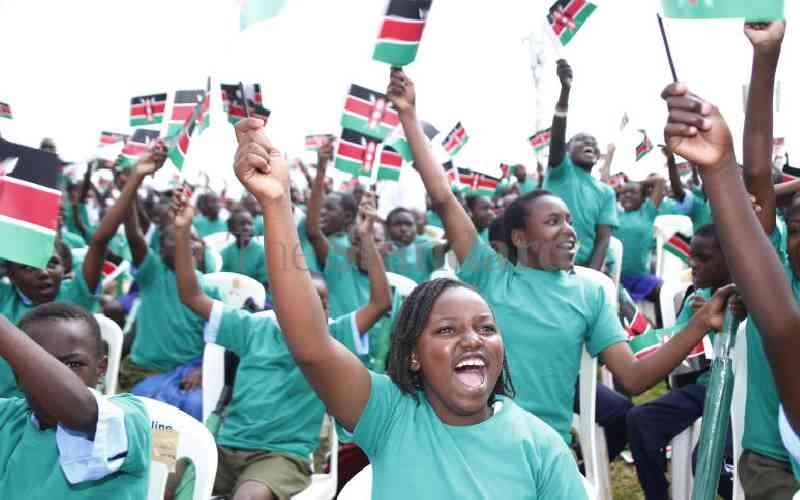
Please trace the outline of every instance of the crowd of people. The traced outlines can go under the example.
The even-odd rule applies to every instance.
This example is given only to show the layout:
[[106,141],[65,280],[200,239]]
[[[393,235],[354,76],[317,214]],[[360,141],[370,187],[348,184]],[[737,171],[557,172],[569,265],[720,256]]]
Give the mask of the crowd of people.
[[[320,147],[313,175],[303,166],[306,187],[290,182],[290,164],[254,117],[235,126],[238,145],[233,168],[246,193],[242,199],[181,185],[162,193],[142,185],[166,160],[164,143],[155,143],[131,169],[112,167],[115,185],[104,191],[92,185],[92,170],[65,185],[58,235],[52,257],[44,270],[6,261],[0,288],[0,498],[146,498],[152,441],[147,411],[137,396],[160,399],[202,420],[202,357],[206,342],[224,346],[232,395],[220,412],[215,493],[234,499],[287,499],[306,488],[318,463],[310,457],[327,452],[325,414],[334,418],[340,441],[340,484],[371,465],[373,498],[479,498],[586,499],[572,421],[579,408],[576,390],[584,350],[612,373],[616,388],[598,384],[595,410],[612,460],[628,448],[646,499],[669,499],[666,450],[671,440],[703,415],[709,367],[672,379],[668,392],[638,407],[631,398],[665,381],[704,338],[721,330],[727,303],[747,324],[747,386],[741,456],[733,456],[732,435],[728,435],[718,494],[731,499],[735,473],[748,499],[790,499],[800,488],[800,389],[793,364],[800,351],[800,210],[799,183],[776,175],[772,155],[772,98],[785,22],[745,25],[744,32],[754,50],[741,165],[736,162],[730,130],[716,108],[679,83],[669,84],[661,94],[669,109],[663,151],[667,177],[654,174],[639,182],[612,183],[614,146],[604,156],[592,134],[566,135],[573,71],[564,59],[556,64],[561,91],[553,117],[548,165],[533,171],[516,164],[492,196],[459,193],[436,158],[416,113],[417,88],[401,68],[392,68],[386,95],[396,111],[427,194],[427,212],[400,206],[379,217],[375,192],[367,186],[335,191],[327,173],[334,156],[332,140]],[[664,324],[660,301],[663,279],[653,267],[654,221],[664,214],[689,216],[693,227],[690,250],[691,283],[679,294],[680,310],[674,325]],[[95,313],[105,314],[126,331],[119,395],[103,396],[96,389],[108,365]],[[235,308],[206,276],[218,270],[248,276],[264,287],[266,299]],[[638,357],[629,345],[631,308],[651,302],[650,326],[668,339],[649,356]],[[113,281],[102,279],[105,262],[128,263],[132,272]],[[606,292],[603,274],[621,273],[617,299]],[[417,284],[411,293],[402,293],[390,277],[399,275]],[[690,162],[694,173],[686,179],[678,172],[676,156]],[[230,235],[219,253],[210,247],[208,236]],[[623,244],[621,263],[608,251],[613,237]]]

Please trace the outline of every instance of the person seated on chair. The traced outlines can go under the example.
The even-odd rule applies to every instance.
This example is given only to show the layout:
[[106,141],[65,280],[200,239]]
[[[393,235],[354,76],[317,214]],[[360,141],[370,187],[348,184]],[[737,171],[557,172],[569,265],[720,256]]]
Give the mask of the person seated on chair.
[[[270,252],[268,263],[277,314],[288,348],[306,379],[341,427],[352,433],[356,443],[365,450],[373,466],[373,497],[383,499],[412,498],[420,500],[451,498],[491,498],[501,483],[504,498],[584,499],[586,494],[570,452],[558,435],[540,420],[519,408],[512,400],[513,388],[506,365],[503,343],[491,309],[475,290],[455,280],[441,279],[420,284],[403,305],[392,339],[387,376],[371,372],[345,347],[328,333],[326,317],[309,273],[297,261],[289,265],[282,258]],[[236,132],[239,143],[235,165],[236,176],[261,202],[269,245],[295,249],[299,243],[292,224],[289,194],[289,168],[281,153],[268,142],[260,120],[250,119],[238,123]]]
[[[665,478],[666,466],[665,449],[672,439],[689,427],[703,415],[707,385],[710,373],[707,367],[701,373],[693,374],[689,382],[679,387],[673,387],[669,392],[650,402],[635,407],[627,413],[627,424],[628,440],[639,480],[647,500],[669,499],[669,484]],[[672,335],[679,335],[690,319],[714,294],[718,289],[730,283],[729,273],[714,225],[706,225],[699,228],[692,239],[690,263],[694,291],[686,299],[673,327],[666,330],[655,330],[655,334],[668,333]],[[719,485],[719,495],[726,499],[732,498],[732,475],[724,470]],[[732,459],[732,440],[729,432],[726,444],[726,457]]]
[[200,238],[213,234],[227,231],[227,224],[220,216],[221,206],[221,202],[219,197],[216,193],[210,192],[199,195],[196,202],[199,213],[194,220],[193,224]]
[[[800,430],[800,387],[797,376],[798,343],[797,326],[800,320],[800,204],[796,198],[786,214],[788,237],[776,223],[774,188],[772,178],[772,109],[775,75],[786,21],[775,21],[770,23],[746,24],[744,31],[754,48],[750,90],[745,119],[743,153],[743,177],[737,165],[730,130],[716,107],[690,93],[684,84],[670,84],[661,92],[668,105],[669,119],[665,127],[665,137],[675,153],[698,165],[719,234],[721,245],[733,279],[749,313],[746,330],[747,352],[747,394],[742,441],[743,451],[737,462],[737,470],[745,495],[749,498],[791,498],[800,489],[800,485],[790,463],[790,456],[782,440],[778,423],[781,402],[795,431]],[[761,211],[754,213],[750,206],[750,194]]]
[[[180,303],[174,271],[175,230],[170,224],[162,228],[159,253],[150,249],[141,229],[136,208],[138,189],[144,178],[154,170],[141,163],[131,171],[124,188],[113,209],[126,214],[125,229],[132,256],[133,272],[139,291],[140,305],[136,320],[136,330],[130,354],[122,363],[120,383],[123,388],[133,387],[130,393],[164,401],[199,419],[202,413],[201,370],[203,343],[199,333],[206,326],[205,321]],[[196,263],[204,260],[202,241],[195,236]],[[207,293],[220,296],[216,288],[208,286]]]
[[5,315],[0,315],[0,357],[11,365],[25,394],[24,398],[0,399],[0,498],[48,498],[69,500],[106,498],[140,500],[146,497],[152,445],[149,418],[140,400],[125,393],[107,399],[92,389],[104,375],[107,359],[103,356],[100,329],[95,318],[79,306],[63,302],[56,302],[37,306],[26,313],[18,322],[18,329]]
[[251,277],[263,285],[267,284],[267,279],[264,246],[253,239],[253,219],[251,213],[242,208],[233,210],[228,220],[228,231],[234,236],[235,241],[229,244],[220,252],[223,260],[222,271],[236,273]]
[[421,283],[429,279],[432,272],[444,265],[444,256],[447,249],[447,244],[427,241],[418,242],[416,219],[414,212],[404,207],[397,207],[389,212],[386,218],[386,228],[391,241],[389,251],[385,258],[388,271],[408,277],[417,283]]
[[[240,359],[233,387],[233,399],[227,408],[217,439],[219,462],[214,494],[232,495],[232,499],[287,499],[306,488],[310,481],[309,455],[318,446],[324,406],[309,386],[291,355],[276,320],[228,306],[207,296],[200,287],[193,269],[190,238],[192,210],[185,197],[179,193],[173,198],[172,209],[176,231],[176,274],[182,303],[209,322],[204,334],[205,341],[216,343],[234,352]],[[369,301],[355,311],[333,319],[329,327],[332,336],[356,352],[363,335],[391,306],[389,287],[377,250],[373,247],[369,256],[369,276],[371,287]],[[358,227],[367,238],[377,216],[366,196]],[[316,274],[313,279],[317,294],[327,315],[328,290],[322,275]]]

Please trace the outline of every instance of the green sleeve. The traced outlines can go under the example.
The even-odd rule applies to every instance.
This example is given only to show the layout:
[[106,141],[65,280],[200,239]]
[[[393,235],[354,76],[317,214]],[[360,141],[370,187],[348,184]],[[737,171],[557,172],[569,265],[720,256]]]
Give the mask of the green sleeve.
[[134,269],[133,275],[140,288],[150,286],[159,274],[160,260],[153,251],[148,251],[144,260],[141,265]]
[[512,269],[510,262],[493,250],[488,243],[477,236],[467,257],[462,264],[458,274],[459,278],[465,282],[473,286],[482,292],[491,288],[493,284],[505,279]]
[[6,423],[11,422],[16,420],[28,411],[28,406],[25,399],[19,398],[0,398],[0,431],[5,427]]
[[369,399],[354,430],[353,436],[354,440],[372,460],[379,455],[383,444],[390,441],[390,436],[395,418],[402,417],[395,411],[404,397],[398,388],[388,376],[370,372],[371,384]]
[[129,394],[122,394],[108,399],[123,410],[128,444],[127,456],[120,470],[130,474],[144,475],[148,474],[152,453],[152,448],[150,420],[143,403],[135,397]]
[[601,201],[600,213],[596,223],[598,225],[608,225],[614,227],[619,227],[619,222],[616,198],[613,190],[608,186],[603,185],[602,188],[603,198]]
[[[78,305],[90,312],[94,312],[99,299],[98,295],[92,293],[89,289],[84,277],[83,272],[77,272],[74,279],[69,280],[63,283],[57,300],[68,302]],[[98,285],[98,291],[102,286]]]
[[537,498],[552,500],[580,500],[587,499],[586,493],[581,476],[571,452],[561,437],[554,432],[549,432],[539,440],[539,446],[540,458],[531,460],[531,464],[538,464],[537,469],[533,471],[538,486],[537,491]]
[[601,286],[593,283],[587,280],[583,282],[585,287],[594,289],[585,291],[595,294],[596,299],[590,302],[595,305],[592,314],[593,322],[592,320],[587,332],[586,345],[587,350],[591,356],[596,357],[607,348],[616,343],[627,341],[627,336],[621,324],[614,308],[608,301],[607,295]]
[[249,351],[253,335],[281,335],[274,320],[268,317],[256,316],[247,311],[224,305],[220,324],[215,343],[220,345],[242,357]]

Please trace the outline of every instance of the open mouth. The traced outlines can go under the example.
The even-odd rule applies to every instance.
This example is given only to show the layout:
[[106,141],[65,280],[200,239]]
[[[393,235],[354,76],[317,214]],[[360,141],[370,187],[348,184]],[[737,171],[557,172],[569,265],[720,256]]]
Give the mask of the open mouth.
[[576,241],[572,239],[570,239],[558,243],[557,248],[567,251],[574,251],[576,247]]
[[461,384],[470,389],[480,389],[486,385],[487,373],[487,363],[482,357],[474,356],[469,356],[458,362],[455,368],[455,377]]

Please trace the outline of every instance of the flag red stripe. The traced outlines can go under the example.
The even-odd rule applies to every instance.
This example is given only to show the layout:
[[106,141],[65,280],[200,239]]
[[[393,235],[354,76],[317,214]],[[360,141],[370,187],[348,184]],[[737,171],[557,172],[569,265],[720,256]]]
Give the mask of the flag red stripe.
[[[146,114],[146,106],[143,104],[136,104],[131,106],[131,110],[130,114],[133,116],[138,115],[142,115]],[[166,103],[162,101],[160,102],[154,102],[151,107],[153,114],[162,113],[165,111]]]
[[341,141],[337,149],[337,155],[349,158],[355,161],[363,162],[365,151],[364,146],[352,144],[347,142]]
[[425,25],[425,21],[393,18],[385,18],[379,35],[379,39],[386,39],[397,40],[405,42],[420,42]]
[[172,116],[171,120],[185,122],[193,112],[196,104],[182,105],[175,104],[173,107]]
[[388,151],[383,151],[381,158],[381,165],[399,168],[402,166],[402,157],[400,154]]
[[178,145],[177,145],[179,149],[184,156],[187,154],[190,141],[190,135],[185,129],[181,134],[179,138]]
[[[350,96],[348,96],[345,105],[345,111],[358,115],[367,120],[371,118],[372,111],[373,107],[372,103]],[[388,106],[382,117],[381,123],[393,127],[399,125],[399,116],[396,111],[389,109]]]
[[687,255],[691,254],[690,253],[690,244],[680,237],[676,235],[669,239],[668,243],[674,247]]
[[38,188],[34,185],[26,185],[14,182],[7,177],[0,177],[0,215],[23,221],[53,230],[57,230],[57,225],[60,202],[60,194]]

